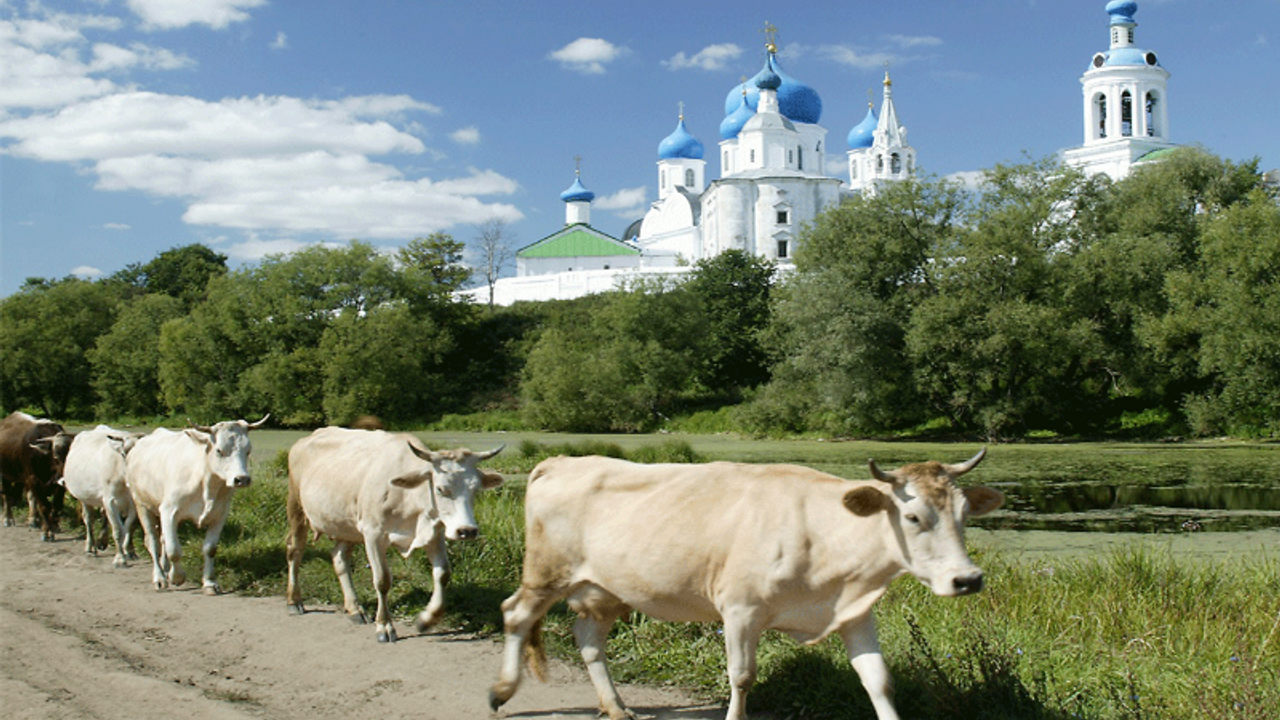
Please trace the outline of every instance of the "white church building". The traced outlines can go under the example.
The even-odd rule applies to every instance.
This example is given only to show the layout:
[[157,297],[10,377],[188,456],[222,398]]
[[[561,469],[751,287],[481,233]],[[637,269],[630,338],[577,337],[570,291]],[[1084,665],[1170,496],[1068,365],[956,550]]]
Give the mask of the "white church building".
[[[517,251],[517,276],[497,280],[493,297],[496,304],[570,298],[611,290],[646,276],[672,277],[688,272],[696,262],[735,248],[776,262],[782,270],[790,267],[802,226],[852,194],[874,195],[884,184],[912,177],[918,162],[893,103],[891,79],[886,71],[879,113],[873,105],[845,138],[847,162],[838,178],[826,165],[834,155],[828,147],[827,129],[821,123],[822,101],[815,90],[784,73],[769,26],[764,66],[754,77],[728,91],[715,159],[719,164],[718,178],[708,181],[706,148],[686,127],[682,109],[674,131],[658,144],[657,177],[658,196],[643,217],[631,224],[619,239],[590,226],[590,208],[595,195],[583,185],[580,173],[560,198],[566,203],[565,227]],[[1110,47],[1096,54],[1082,78],[1084,145],[1061,152],[1063,163],[1121,180],[1141,163],[1154,161],[1170,149],[1167,73],[1154,53],[1135,46],[1137,2],[1112,0],[1105,7],[1109,20]],[[467,291],[478,300],[488,298],[488,287]]]

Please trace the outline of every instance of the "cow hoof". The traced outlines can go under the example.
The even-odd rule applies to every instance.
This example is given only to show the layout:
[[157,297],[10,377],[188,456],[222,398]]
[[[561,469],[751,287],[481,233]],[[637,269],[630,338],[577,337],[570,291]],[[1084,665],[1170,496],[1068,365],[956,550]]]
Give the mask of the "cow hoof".
[[287,605],[287,610],[290,615],[300,616],[305,614],[305,607],[300,603]]
[[492,712],[497,712],[509,698],[502,698],[495,690],[491,688],[489,692],[489,705]]
[[380,643],[388,643],[395,642],[397,638],[393,629],[385,632],[377,632],[377,641]]
[[114,568],[124,568],[128,567],[128,563],[121,557],[117,557],[113,560],[112,564]]
[[203,594],[210,596],[216,596],[221,594],[221,590],[219,586],[215,584],[211,585],[207,585],[203,586]]
[[423,612],[415,619],[415,630],[421,634],[439,622],[443,614],[443,611],[430,613]]
[[354,624],[359,625],[363,625],[367,623],[367,619],[363,611],[352,613],[348,613],[348,619]]

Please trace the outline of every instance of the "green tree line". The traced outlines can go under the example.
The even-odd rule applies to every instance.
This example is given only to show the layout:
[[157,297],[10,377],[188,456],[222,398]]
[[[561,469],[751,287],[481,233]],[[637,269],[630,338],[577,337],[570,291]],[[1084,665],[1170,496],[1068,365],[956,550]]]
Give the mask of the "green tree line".
[[946,179],[925,178],[884,186],[875,196],[849,198],[804,229],[791,271],[737,251],[697,263],[682,281],[646,281],[578,300],[490,308],[457,299],[470,274],[461,262],[464,245],[442,233],[415,240],[393,255],[362,242],[312,248],[228,272],[225,257],[201,245],[175,248],[99,281],[29,279],[20,291],[0,301],[0,405],[62,419],[250,416],[268,412],[285,426],[341,425],[367,413],[401,424],[432,422],[446,415],[500,414],[523,427],[572,431],[648,431],[701,411],[712,411],[727,427],[757,433],[873,434],[947,432],[1002,438],[1036,434],[1236,434],[1273,437],[1280,427],[1280,205],[1253,162],[1233,163],[1189,147],[1139,169],[1122,182],[1086,176],[1048,160],[995,166],[974,189]]

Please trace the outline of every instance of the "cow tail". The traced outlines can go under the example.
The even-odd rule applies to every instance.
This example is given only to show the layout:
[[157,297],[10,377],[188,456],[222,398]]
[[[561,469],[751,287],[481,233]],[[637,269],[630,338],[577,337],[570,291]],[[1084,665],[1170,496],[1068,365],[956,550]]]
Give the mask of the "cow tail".
[[529,638],[524,651],[525,661],[530,673],[540,681],[544,683],[548,681],[548,665],[542,630],[542,621],[540,617],[531,627]]

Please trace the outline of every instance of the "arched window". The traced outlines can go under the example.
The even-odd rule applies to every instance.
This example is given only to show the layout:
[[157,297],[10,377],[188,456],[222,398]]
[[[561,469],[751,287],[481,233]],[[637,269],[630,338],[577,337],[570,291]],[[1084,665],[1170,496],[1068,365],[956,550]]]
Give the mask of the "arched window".
[[884,159],[883,155],[877,155],[876,160],[876,174],[882,174],[884,170]]
[[902,169],[901,158],[898,153],[893,153],[891,156],[891,172],[894,176],[900,174]]
[[797,151],[798,166],[797,164],[798,170],[803,170],[804,168],[803,148],[798,146]]
[[664,169],[660,173],[660,188],[665,189],[666,187],[666,173]]
[[1157,136],[1157,98],[1154,92],[1147,92],[1145,102],[1145,109],[1146,131],[1147,136]]
[[858,176],[858,162],[854,161],[850,166],[850,171],[851,179],[856,179]]
[[1096,137],[1102,139],[1107,138],[1107,99],[1105,95],[1099,94],[1095,99],[1095,116],[1097,120],[1097,128]]
[[1122,93],[1121,100],[1121,134],[1125,137],[1129,137],[1133,135],[1133,100],[1130,92],[1126,90]]
[[693,169],[686,169],[685,174],[685,183],[684,183],[686,187],[693,187],[695,184],[695,174]]

